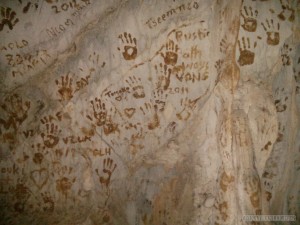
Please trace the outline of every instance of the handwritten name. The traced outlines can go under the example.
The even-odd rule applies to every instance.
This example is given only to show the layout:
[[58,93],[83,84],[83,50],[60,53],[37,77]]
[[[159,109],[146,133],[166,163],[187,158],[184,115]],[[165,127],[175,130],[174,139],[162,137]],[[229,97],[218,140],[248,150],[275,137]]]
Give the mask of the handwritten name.
[[78,5],[80,6],[76,7],[76,11],[72,13],[72,16],[75,17],[79,16],[84,8],[91,4],[89,0],[87,1],[85,1],[85,5]]
[[171,88],[171,87],[167,89],[168,93],[171,94],[188,94],[189,92],[188,87],[179,87]]
[[128,87],[122,87],[121,89],[113,92],[111,91],[106,92],[104,95],[110,97],[114,97],[112,96],[118,95],[114,98],[118,101],[121,101],[123,97],[122,96],[126,93],[130,93],[130,88]]
[[76,137],[72,135],[73,136],[70,136],[63,138],[63,142],[66,144],[68,144],[68,142],[75,144],[73,143],[79,143],[86,142],[87,140],[91,141],[91,137],[89,136],[81,137],[77,136],[79,137]]
[[102,157],[100,156],[110,155],[111,153],[111,148],[106,148],[102,149],[88,149],[93,155],[94,156],[98,156]]
[[145,24],[148,25],[149,28],[152,29],[174,15],[188,10],[197,10],[199,7],[199,3],[195,1],[192,2],[186,3],[185,3],[171,9],[164,13],[160,16],[155,18],[149,18]]
[[51,57],[47,52],[47,50],[39,50],[34,54],[24,54],[26,55],[16,54],[17,55],[7,54],[5,55],[7,62],[8,65],[13,67],[13,69],[11,73],[14,78],[18,74],[22,76],[27,72],[34,69],[36,66],[42,63],[47,66],[47,58],[51,58]]
[[193,32],[189,32],[177,31],[175,33],[175,37],[178,42],[185,41],[189,41],[202,40],[208,36],[209,34],[209,32],[208,31],[204,29],[198,28],[197,30]]
[[[17,164],[13,164],[13,166],[11,167],[2,167],[0,170],[2,174],[7,174],[5,173],[17,175],[19,174],[19,168],[15,165]],[[24,174],[23,168],[22,170],[22,174]]]
[[12,50],[18,48],[16,49],[21,49],[29,45],[29,42],[25,40],[21,40],[20,42],[16,41],[0,47],[0,51],[5,51]]
[[184,81],[192,81],[193,83],[196,81],[205,80],[207,79],[209,74],[208,69],[208,62],[199,61],[199,62],[184,63],[183,61],[181,65],[180,65],[175,68],[176,73],[176,77],[181,83],[184,79]]
[[59,25],[55,27],[47,28],[46,31],[49,37],[57,37],[61,34],[64,33],[69,26],[74,25],[74,22],[70,19],[66,19],[64,23]]

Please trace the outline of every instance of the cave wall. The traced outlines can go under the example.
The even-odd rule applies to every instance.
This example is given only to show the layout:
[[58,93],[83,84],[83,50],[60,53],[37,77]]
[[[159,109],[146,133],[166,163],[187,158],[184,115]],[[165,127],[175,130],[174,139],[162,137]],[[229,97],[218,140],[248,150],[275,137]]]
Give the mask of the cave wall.
[[300,35],[299,22],[300,2],[295,0],[168,0],[164,1],[114,0],[6,0],[1,1],[0,48],[0,224],[123,225],[250,224],[242,220],[242,215],[295,215],[299,223],[300,215],[300,132],[299,126],[300,110]]

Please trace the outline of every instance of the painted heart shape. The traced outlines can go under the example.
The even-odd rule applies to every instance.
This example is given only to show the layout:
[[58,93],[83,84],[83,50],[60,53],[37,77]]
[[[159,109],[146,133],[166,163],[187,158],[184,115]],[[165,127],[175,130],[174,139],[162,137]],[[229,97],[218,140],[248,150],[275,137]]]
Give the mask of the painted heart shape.
[[136,110],[135,108],[125,108],[124,111],[125,115],[129,118],[131,118],[134,114]]
[[42,169],[36,170],[31,171],[30,173],[30,177],[34,184],[40,189],[44,188],[43,187],[47,182],[49,178],[49,171],[48,173],[47,169],[43,168]]

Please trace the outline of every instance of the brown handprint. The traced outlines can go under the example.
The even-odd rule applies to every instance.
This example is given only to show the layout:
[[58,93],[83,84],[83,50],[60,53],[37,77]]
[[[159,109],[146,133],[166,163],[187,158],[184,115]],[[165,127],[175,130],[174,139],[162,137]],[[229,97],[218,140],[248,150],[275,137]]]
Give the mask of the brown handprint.
[[167,90],[170,84],[170,79],[172,72],[172,70],[168,65],[160,63],[158,67],[158,65],[155,65],[156,75],[157,73],[158,78],[158,82],[156,86],[157,88],[161,88],[165,90]]
[[23,100],[18,94],[14,94],[6,98],[5,99],[5,103],[1,105],[1,108],[7,112],[9,116],[11,116],[14,120],[16,122],[19,124],[20,124],[26,119],[28,115],[27,113],[30,108],[30,103],[29,101],[25,101],[23,104]]
[[166,98],[168,97],[168,94],[164,92],[164,91],[160,89],[157,89],[152,92],[152,96],[154,100],[153,104],[151,104],[156,106],[158,111],[164,111],[166,102]]
[[258,11],[256,10],[254,11],[250,5],[249,9],[247,6],[244,6],[244,10],[245,14],[244,14],[241,9],[241,16],[242,16],[244,20],[244,24],[240,25],[244,28],[243,29],[249,32],[255,32],[257,28],[257,19]]
[[226,192],[228,188],[228,186],[230,186],[235,179],[233,175],[228,174],[224,171],[223,171],[220,178],[220,186],[223,192]]
[[[249,38],[248,37],[245,41],[245,37],[242,37],[242,47],[239,39],[238,42],[238,43],[240,54],[238,61],[238,62],[240,66],[249,65],[253,64],[255,55],[255,53],[249,50],[253,47],[251,47]],[[258,43],[254,42],[253,49],[256,48],[257,44]],[[247,44],[246,42],[247,40]]]
[[42,208],[44,212],[47,212],[52,213],[54,211],[54,207],[55,205],[54,201],[49,192],[44,192],[46,193],[41,193],[41,194],[43,201],[44,204]]
[[288,47],[290,46],[286,44],[284,44],[282,48],[281,53],[282,62],[283,66],[287,66],[291,65],[291,60],[289,54],[292,50],[293,49]]
[[149,130],[153,130],[159,126],[160,124],[160,122],[159,117],[157,111],[158,113],[158,106],[156,105],[152,105],[148,103],[145,103],[144,105],[140,107],[140,109],[144,115],[145,116],[147,117],[149,115],[150,119],[151,118],[147,125]]
[[43,162],[44,156],[43,151],[44,153],[45,147],[46,146],[44,146],[40,143],[39,143],[35,145],[33,143],[32,146],[31,146],[34,151],[38,151],[34,154],[34,157],[32,159],[35,164],[41,164]]
[[268,45],[272,45],[274,46],[279,44],[280,38],[279,29],[280,31],[280,25],[278,22],[276,27],[276,24],[275,26],[272,18],[270,21],[266,19],[266,25],[263,23],[261,23],[267,35],[267,43]]
[[1,32],[6,24],[8,26],[10,30],[12,30],[16,23],[20,21],[19,20],[18,18],[15,19],[16,14],[11,8],[7,7],[8,8],[2,7],[1,8],[1,15],[2,19],[0,23],[0,30]]
[[52,148],[58,144],[59,142],[59,133],[62,131],[58,129],[58,126],[53,123],[47,123],[43,120],[41,120],[42,123],[46,125],[46,132],[41,133],[41,136],[43,140],[44,144],[47,148]]
[[252,177],[254,178],[250,178],[250,180],[246,181],[246,187],[245,189],[248,195],[249,195],[250,201],[253,207],[255,208],[259,208],[260,206],[260,195],[261,191],[259,179]]
[[[22,11],[26,14],[29,10],[31,6],[33,6],[32,2],[28,1],[30,2],[26,2],[28,3],[24,6]],[[34,4],[35,10],[37,10],[39,6],[38,3],[39,0],[37,0]],[[24,3],[22,1],[22,0],[19,0],[20,4]]]
[[222,67],[224,63],[224,60],[222,59],[220,59],[216,61],[214,66],[215,66],[217,72],[218,78],[216,79],[216,83],[219,81],[220,75],[222,71]]
[[119,131],[118,126],[119,125],[114,122],[113,123],[112,116],[116,113],[116,109],[114,108],[110,108],[110,110],[108,111],[105,123],[103,127],[104,134],[107,135],[108,135],[117,131]]
[[41,164],[44,158],[43,154],[39,152],[37,153],[35,153],[33,158],[33,162],[37,164]]
[[15,196],[17,201],[16,202],[14,205],[14,210],[19,213],[23,213],[25,208],[25,204],[26,202],[29,198],[32,193],[28,187],[26,186],[25,185],[24,181],[18,178],[16,186],[10,190],[14,193],[14,197]]
[[171,134],[175,134],[175,131],[177,127],[177,123],[174,121],[173,121],[169,123],[166,129],[166,131],[170,132]]
[[283,125],[279,122],[278,133],[277,137],[276,142],[282,142],[284,140],[285,136],[284,137],[285,130],[285,126]]
[[276,111],[279,112],[284,112],[287,108],[286,102],[288,99],[287,95],[284,99],[284,101],[283,101],[280,99],[275,100]]
[[57,179],[56,182],[56,190],[61,193],[67,198],[67,195],[70,190],[75,182],[76,181],[76,177],[72,179],[72,180],[66,177],[62,177],[61,179]]
[[179,120],[183,120],[185,121],[189,119],[191,115],[193,110],[196,108],[196,104],[199,99],[200,98],[198,98],[194,100],[188,99],[187,96],[184,100],[183,97],[180,102],[180,104],[183,108],[180,112],[176,114],[176,115]]
[[[31,102],[27,101],[23,104],[23,100],[18,94],[14,94],[5,98],[4,101],[5,103],[1,105],[1,108],[7,113],[8,119],[4,119],[0,118],[0,124],[2,124],[7,131],[11,126],[16,130],[19,125],[21,125],[28,115],[28,113],[27,113],[30,108],[30,103]],[[0,134],[2,133],[1,128],[0,126]]]
[[[218,202],[215,206],[216,209],[218,210],[223,221],[226,221],[228,217],[228,202],[226,201],[224,201],[221,203]],[[218,224],[217,222],[216,224]]]
[[94,51],[92,55],[91,53],[88,58],[90,62],[91,62],[95,65],[99,65],[99,63],[100,55],[98,54]]
[[[91,101],[91,102],[93,109],[93,115],[96,120],[96,125],[99,126],[103,126],[106,122],[107,115],[107,111],[105,105],[105,104],[101,99],[95,98],[95,99]],[[89,120],[90,119],[92,118],[88,116]]]
[[165,53],[160,53],[164,60],[164,62],[166,65],[170,65],[174,66],[177,62],[178,58],[178,53],[177,53],[179,49],[177,44],[175,44],[173,40],[169,40],[165,45]]
[[130,76],[129,79],[125,80],[125,81],[132,89],[133,93],[133,97],[137,99],[143,98],[145,97],[145,93],[144,88],[141,81],[141,78],[137,78],[134,76]]
[[113,173],[117,167],[117,165],[118,164],[114,163],[113,159],[109,158],[105,158],[103,161],[103,170],[102,170],[105,175],[106,173],[106,176],[100,176],[98,169],[95,170],[98,176],[99,176],[99,180],[101,184],[103,184],[107,187],[108,187],[110,183],[111,177]]
[[220,44],[220,52],[224,54],[227,54],[225,53],[229,54],[231,52],[227,50],[229,50],[233,49],[232,46],[228,40],[226,35],[225,34],[224,38],[221,39]]
[[[105,135],[108,135],[115,132],[116,131],[118,131],[118,124],[114,123],[112,119],[112,115],[116,113],[115,108],[110,108],[110,110],[107,109],[104,102],[97,98],[94,98],[96,99],[91,101],[91,102],[93,109],[93,116],[96,121],[96,125],[99,126],[103,126],[103,130]],[[93,121],[93,118],[89,115],[86,117],[92,121]]]
[[32,194],[30,190],[25,184],[24,180],[23,180],[19,178],[17,179],[17,183],[14,189],[13,190],[14,193],[16,198],[19,200],[24,200],[26,201],[30,196],[30,194]]
[[24,200],[22,201],[23,200],[19,201],[19,200],[14,204],[14,208],[15,212],[20,213],[18,214],[22,214],[24,212],[25,208],[25,201]]
[[287,20],[285,15],[286,11],[289,11],[291,13],[288,20],[291,22],[293,22],[295,19],[295,11],[291,6],[290,8],[290,4],[289,0],[286,0],[285,4],[282,2],[285,0],[280,0],[281,6],[282,6],[282,10],[279,15],[278,13],[278,18],[283,21]]
[[[296,83],[296,88],[295,86],[296,90],[296,95],[300,94],[300,70],[296,71],[296,70],[297,69],[293,68],[294,76]],[[298,63],[299,64],[300,57],[299,56]]]
[[296,82],[296,84],[300,84],[300,70],[298,71],[296,71],[295,67],[293,70],[294,74],[294,78]]
[[[124,32],[124,33],[119,35],[119,39],[121,39],[123,45],[124,45],[122,54],[124,59],[127,60],[134,60],[137,56],[137,42],[136,38],[133,37],[130,33]],[[117,49],[120,50],[120,48]]]
[[73,96],[73,90],[72,85],[73,79],[69,77],[70,72],[67,75],[63,76],[61,76],[61,84],[58,79],[55,81],[57,86],[59,87],[58,92],[61,98],[60,101],[66,101],[70,100]]

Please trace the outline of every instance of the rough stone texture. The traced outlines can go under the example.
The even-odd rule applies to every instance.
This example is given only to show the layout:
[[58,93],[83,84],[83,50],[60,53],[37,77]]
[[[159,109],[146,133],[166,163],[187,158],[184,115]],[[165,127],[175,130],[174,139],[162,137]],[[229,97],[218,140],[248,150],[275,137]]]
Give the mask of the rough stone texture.
[[0,224],[123,225],[159,225],[250,224],[242,220],[242,215],[296,215],[299,223],[300,215],[300,135],[299,123],[300,107],[300,2],[295,0],[168,0],[164,1],[114,0],[4,0],[1,1],[0,48]]

